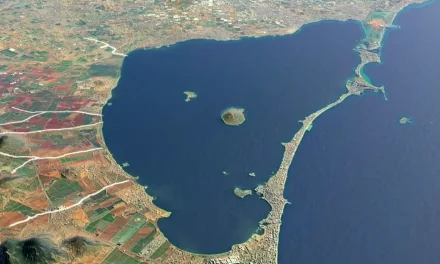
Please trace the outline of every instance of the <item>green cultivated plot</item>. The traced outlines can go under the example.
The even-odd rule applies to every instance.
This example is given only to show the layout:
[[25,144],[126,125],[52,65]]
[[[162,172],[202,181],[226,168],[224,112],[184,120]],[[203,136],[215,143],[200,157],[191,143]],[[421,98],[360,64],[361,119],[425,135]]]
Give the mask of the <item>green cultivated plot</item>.
[[[106,195],[108,194],[104,191],[103,191],[89,198],[85,203],[86,204],[97,203],[95,204],[100,203],[110,198],[112,196]],[[90,216],[93,215],[94,211]]]
[[99,46],[95,44],[91,44],[87,45],[85,49],[86,49],[86,53],[91,53],[95,50],[99,48]]
[[72,114],[70,113],[59,113],[61,114],[57,114],[59,120],[60,119],[64,119],[70,116]]
[[9,50],[4,50],[0,52],[2,54],[8,57],[15,57],[17,54],[16,53]]
[[36,177],[31,177],[33,178],[26,178],[23,180],[18,183],[20,184],[16,184],[16,187],[19,189],[26,191],[34,191],[39,185],[39,183]]
[[130,251],[136,254],[140,253],[144,247],[146,247],[154,238],[155,233],[156,235],[156,229],[154,229],[147,237],[139,239],[131,246]]
[[59,101],[58,99],[54,99],[50,105],[47,110],[49,111],[53,111],[57,110],[57,106],[59,105]]
[[21,83],[18,83],[18,87],[22,89],[26,88],[30,85],[31,81],[29,80],[25,80],[21,81]]
[[164,254],[168,249],[170,245],[170,242],[167,241],[159,247],[157,251],[153,253],[150,257],[151,259],[155,259],[158,258]]
[[79,57],[81,58],[78,58],[77,62],[84,63],[88,62],[89,61],[85,58],[83,57]]
[[90,233],[94,233],[97,230],[105,230],[109,224],[111,224],[114,220],[115,218],[116,217],[107,211],[106,211],[101,214],[93,218],[95,219],[99,219],[89,224],[85,229],[86,231]]
[[30,208],[20,203],[10,200],[6,205],[2,211],[3,212],[20,212],[24,215],[28,216],[30,215],[34,215],[38,213],[38,211],[33,210]]
[[6,77],[5,80],[7,82],[12,82],[16,80],[18,78],[16,76],[10,75]]
[[61,63],[53,65],[54,69],[58,72],[63,72],[65,71],[73,65],[73,62],[71,61],[69,61],[65,60],[67,61],[62,61]]
[[27,87],[28,89],[32,90],[41,89],[41,86],[37,83],[33,83],[31,86]]
[[48,60],[48,52],[44,51],[40,52],[33,51],[28,54],[30,55],[24,55],[19,58],[22,60],[26,60],[35,61],[44,62]]
[[86,153],[86,154],[74,157],[70,157],[62,158],[60,160],[61,163],[76,162],[86,160],[93,158],[93,154],[91,153]]
[[32,115],[30,114],[29,114],[21,112],[16,112],[10,111],[12,112],[7,112],[4,114],[0,116],[0,123],[4,123],[14,121],[18,121],[23,120]]
[[45,125],[34,125],[36,126],[32,126],[30,130],[31,131],[40,131],[44,129]]
[[6,94],[9,94],[6,92],[4,92],[5,96],[7,97],[0,98],[0,103],[9,103],[15,100],[17,98],[14,96],[6,96]]
[[[0,160],[0,172],[10,174],[14,168],[16,168],[22,164],[27,160],[25,159],[18,159],[7,157],[1,157]],[[26,168],[20,168],[22,169],[18,170],[18,175],[16,176],[24,176],[28,175],[24,169]],[[0,147],[0,151],[4,151],[2,147]]]
[[[32,104],[29,109],[26,110],[31,111],[41,111],[48,110],[48,104],[46,103],[35,101],[33,101]],[[37,94],[36,96],[40,97],[44,97],[46,95],[38,93]],[[40,87],[37,83],[36,85],[41,89],[41,85]]]
[[73,193],[83,191],[83,189],[79,184],[78,182],[72,181],[65,179],[60,179],[53,183],[47,191],[47,194],[52,201],[53,201],[55,205],[59,205],[63,203],[67,197]]
[[[21,168],[17,171],[17,176],[32,176],[36,175],[36,171],[33,165],[31,164],[29,164]],[[29,191],[35,190],[36,188],[35,183],[34,183],[27,187]],[[15,168],[22,164],[20,164],[15,166],[13,167]],[[35,188],[33,188],[34,186]]]
[[63,136],[62,135],[58,135],[54,134],[56,135],[42,135],[41,138],[43,140],[54,141],[54,142],[58,141],[62,141],[63,140]]
[[92,119],[93,117],[89,115],[87,115],[84,119],[82,124],[84,125],[87,124],[91,124],[92,123]]
[[113,65],[95,64],[96,65],[92,65],[89,70],[89,75],[92,76],[108,76],[116,78],[119,76],[120,71],[120,67],[118,66]]
[[110,223],[114,221],[115,217],[113,214],[109,213],[103,217],[102,220]]
[[96,227],[94,225],[90,224],[84,229],[86,232],[93,233],[96,231]]
[[124,244],[125,243],[143,226],[145,222],[145,218],[140,214],[133,214],[132,218],[128,224],[122,229],[118,232],[116,236],[111,240],[113,241],[111,242]]
[[96,147],[101,147],[101,146],[96,139],[97,138],[92,138],[90,139],[86,137],[89,142],[95,147],[98,148]]
[[50,54],[46,51],[32,51],[31,53],[30,51],[30,56],[33,57],[33,60],[40,61],[42,61],[43,62],[48,60],[48,55]]
[[114,218],[114,216],[110,214],[107,214],[113,217],[113,219],[110,219],[110,221],[106,221],[104,218],[98,221],[97,220],[97,225],[96,223],[95,228],[101,230],[105,230],[109,224],[110,225],[113,222]]
[[84,81],[90,78],[89,73],[85,71],[81,73],[81,74],[77,79],[77,81]]
[[101,263],[104,264],[136,264],[141,263],[136,260],[124,254],[117,249],[116,249]]
[[[97,209],[88,215],[89,218],[99,215],[106,211],[106,209],[104,208],[99,208]],[[97,219],[99,219],[105,215],[102,215],[102,216],[94,218],[95,219],[91,219],[92,222]]]
[[40,117],[43,118],[50,119],[54,116],[56,116],[56,114],[50,113],[43,113],[45,114],[41,114]]
[[87,25],[87,22],[82,20],[80,20],[75,24],[80,27],[83,26]]
[[93,215],[89,217],[90,221],[93,222],[97,221],[103,218],[109,214],[109,211],[107,209],[103,208],[100,208],[96,210],[94,214],[91,214]]

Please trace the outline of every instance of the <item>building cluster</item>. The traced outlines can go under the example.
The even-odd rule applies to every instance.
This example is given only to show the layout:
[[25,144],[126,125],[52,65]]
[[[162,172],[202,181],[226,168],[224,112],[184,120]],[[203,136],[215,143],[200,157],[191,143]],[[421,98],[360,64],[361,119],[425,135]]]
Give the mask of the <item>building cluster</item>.
[[206,264],[237,264],[242,263],[237,256],[227,256],[229,257],[224,257],[211,259],[207,260]]

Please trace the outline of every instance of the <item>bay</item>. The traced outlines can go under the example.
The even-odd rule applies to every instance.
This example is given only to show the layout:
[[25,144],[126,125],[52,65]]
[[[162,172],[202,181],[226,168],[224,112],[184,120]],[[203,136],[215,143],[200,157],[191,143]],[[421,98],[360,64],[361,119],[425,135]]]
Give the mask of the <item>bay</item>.
[[[360,61],[359,57],[353,49],[362,37],[361,25],[355,21],[345,22],[324,21],[306,26],[294,35],[222,42],[209,40],[193,40],[158,49],[133,51],[124,60],[119,83],[112,93],[111,103],[104,108],[104,125],[103,132],[106,144],[119,164],[129,163],[124,169],[132,175],[139,176],[139,183],[148,186],[148,193],[156,197],[155,204],[173,213],[169,218],[159,220],[158,225],[170,242],[182,249],[198,253],[218,253],[228,251],[233,244],[245,242],[257,229],[259,221],[266,217],[270,209],[268,204],[254,195],[241,199],[232,194],[234,188],[252,189],[264,182],[277,170],[282,158],[283,150],[281,143],[289,141],[300,127],[298,121],[320,108],[336,100],[345,90],[345,81],[354,75],[353,70]],[[229,107],[245,108],[246,121],[236,128],[225,125],[220,118],[222,111]],[[197,93],[198,97],[189,102],[185,102],[184,90]],[[252,172],[256,173],[255,177],[248,176]]]

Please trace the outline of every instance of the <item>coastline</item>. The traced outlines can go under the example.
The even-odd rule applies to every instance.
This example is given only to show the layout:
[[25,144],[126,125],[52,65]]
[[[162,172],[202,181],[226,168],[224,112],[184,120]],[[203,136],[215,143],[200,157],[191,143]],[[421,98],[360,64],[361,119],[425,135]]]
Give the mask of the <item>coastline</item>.
[[[439,0],[429,0],[425,1],[422,1],[417,3],[413,3],[409,4],[402,9],[394,15],[392,23],[394,23],[399,17],[400,16],[406,12],[410,11],[413,8],[418,9],[430,6],[430,5]],[[387,47],[381,45],[385,42],[388,36],[392,29],[393,30],[400,29],[400,26],[391,24],[384,32],[380,42],[381,46],[380,48],[383,49]],[[368,67],[374,67],[375,63],[381,64],[383,63],[383,59],[381,56],[379,62],[374,62]],[[362,67],[362,74],[366,74],[365,75],[373,86],[372,81],[364,71],[366,67]]]
[[[287,143],[282,143],[285,148],[282,162],[276,174],[271,177],[264,185],[260,185],[255,189],[256,193],[260,195],[262,199],[268,202],[272,209],[267,218],[263,219],[260,223],[260,228],[264,229],[264,234],[262,236],[255,234],[248,241],[254,240],[259,242],[262,237],[266,234],[268,226],[273,226],[275,223],[275,230],[270,230],[272,235],[276,235],[277,239],[275,256],[270,257],[265,259],[271,259],[271,263],[278,263],[278,255],[279,235],[281,227],[281,217],[282,217],[285,205],[289,203],[284,197],[283,193],[287,179],[287,173],[291,163],[304,135],[307,130],[308,126],[312,124],[314,120],[327,111],[341,103],[351,95],[361,95],[357,93],[350,92],[349,81],[347,81],[347,86],[348,92],[344,94],[336,101],[317,111],[306,117],[306,119],[302,121],[303,125],[300,130],[296,133],[291,141]],[[361,50],[356,49],[360,54],[361,62],[354,70],[358,77],[367,84],[367,90],[372,90],[377,92],[378,87],[376,87],[370,83],[370,79],[367,74],[363,72],[364,66],[371,63],[381,63],[381,57],[377,55],[377,61],[366,61],[362,55]],[[271,189],[272,189],[270,185],[277,179],[282,182],[282,186],[278,186],[282,192],[275,193],[278,199],[271,200],[274,194]],[[398,14],[402,11],[408,8],[417,7],[419,8],[420,3],[414,3],[405,6],[393,16],[391,23],[394,22]],[[273,216],[274,208],[273,203],[281,203],[280,208],[279,216]],[[384,33],[389,31],[387,26],[381,35],[379,42],[381,49],[384,38]],[[427,3],[422,3],[422,7],[436,0],[432,0]],[[240,245],[234,245],[233,250],[240,247]],[[379,89],[384,93],[386,99],[385,89],[381,87],[383,89]],[[365,33],[365,29],[361,20],[360,22]]]
[[[278,255],[279,233],[281,226],[281,217],[283,213],[284,207],[288,202],[284,199],[283,194],[286,181],[288,176],[287,173],[294,156],[309,125],[321,115],[327,111],[341,103],[351,95],[360,95],[351,91],[347,84],[348,92],[341,95],[338,100],[320,109],[306,117],[301,128],[294,136],[290,142],[284,143],[285,149],[282,161],[276,174],[271,177],[264,185],[261,185],[255,189],[271,207],[272,209],[268,216],[260,222],[260,227],[265,231],[263,235],[254,234],[245,242],[240,244],[232,245],[231,250],[223,253],[208,255],[210,254],[200,254],[183,250],[171,245],[180,251],[189,254],[199,256],[203,258],[210,257],[221,257],[233,255],[242,255],[240,248],[246,244],[252,243],[256,241],[260,242],[263,237],[267,235],[266,229],[272,226],[276,226],[274,231],[278,234],[271,233],[277,236],[275,256],[270,256],[267,263],[277,263]],[[375,91],[380,90],[385,93],[383,89],[373,86],[369,77],[363,71],[366,64],[382,63],[379,55],[377,61],[365,61],[360,51],[361,62],[354,70],[358,78],[368,84],[366,90],[371,90]],[[317,23],[336,22],[344,23],[350,19],[344,21],[334,20],[323,20],[311,22],[303,25],[299,29],[294,29],[291,33],[259,36],[248,36],[241,38],[229,40],[224,39],[220,40],[213,40],[209,39],[208,41],[234,41],[259,38],[271,38],[284,35],[294,35],[306,26]],[[102,140],[103,148],[105,148],[106,156],[112,164],[117,165],[127,179],[133,180],[137,185],[142,186],[137,182],[136,178],[125,171],[122,166],[117,163],[112,154],[106,146],[103,134],[103,124],[100,124],[97,129],[98,133]],[[273,215],[274,207],[271,203],[269,197],[274,194],[279,196],[274,202],[281,202],[282,206],[279,217]],[[394,21],[398,15],[406,9],[414,7],[419,8],[429,4],[436,0],[432,0],[428,2],[409,4],[395,14],[392,20]],[[282,187],[278,186],[277,192],[267,191],[271,183],[279,178],[284,181]],[[182,45],[191,41],[191,40],[181,42],[177,42],[173,44],[156,47],[149,49],[150,50],[177,45]],[[100,112],[102,114],[104,108],[108,103],[112,97],[112,91],[117,85],[111,89],[103,106]],[[156,208],[165,213],[159,218],[168,217],[171,213],[164,210],[155,205]],[[381,45],[389,29],[388,26],[381,35],[380,42]],[[152,197],[145,191],[146,196],[149,201]],[[118,76],[117,83],[122,76]],[[271,225],[263,225],[268,222]],[[246,260],[248,257],[243,256]],[[124,66],[122,62],[121,68]]]
[[[191,45],[193,41],[212,41],[219,42],[217,41],[231,42],[251,40],[261,39],[270,38],[268,39],[283,37],[290,37],[295,36],[305,28],[311,26],[316,26],[322,23],[327,24],[325,23],[333,24],[331,23],[343,24],[348,22],[355,23],[359,21],[352,19],[343,20],[325,19],[305,24],[298,29],[286,34],[263,35],[259,36],[246,36],[235,39],[194,39],[186,40],[168,45],[159,46],[148,48],[144,48],[136,49],[127,53],[126,57],[129,57],[131,53],[141,50],[144,51],[155,51],[162,48],[172,48],[181,45]],[[204,257],[225,257],[231,256],[234,246],[244,245],[256,237],[260,237],[265,235],[259,235],[256,229],[253,233],[245,242],[231,245],[231,247],[228,251],[212,254],[199,253],[186,250],[177,247],[172,244],[172,246],[182,252],[193,255]],[[127,179],[133,180],[135,184],[143,187],[138,181],[136,176],[134,176],[127,172],[125,170],[121,164],[117,163],[112,154],[105,143],[103,132],[104,121],[99,128],[99,133],[103,143],[105,152],[110,155],[106,156],[112,164],[116,165],[121,172],[125,175]],[[107,95],[106,102],[101,109],[100,113],[103,114],[104,107],[108,105],[112,98],[112,93],[113,89],[117,88],[120,78],[122,78],[122,69],[125,56],[122,60],[120,74],[116,80],[116,84]],[[154,203],[154,199],[152,199],[152,204],[159,210],[165,213],[158,218],[153,221],[159,220],[161,218],[168,218],[172,213],[161,208]],[[146,197],[153,198],[147,191],[145,191]],[[157,229],[162,232],[157,224],[156,226]],[[260,221],[260,223],[265,220],[264,219]]]
[[[384,85],[389,100],[384,102],[382,96],[369,93],[362,97],[352,97],[339,107],[330,112],[315,124],[320,127],[316,134],[307,135],[302,141],[304,145],[291,169],[292,176],[286,184],[285,197],[294,204],[287,206],[282,219],[284,224],[281,229],[279,263],[381,263],[385,258],[387,263],[411,263],[428,256],[422,263],[435,262],[435,249],[422,247],[420,241],[430,241],[433,245],[438,237],[429,233],[430,224],[423,217],[419,221],[412,217],[414,212],[427,215],[436,210],[435,206],[421,208],[419,204],[409,202],[419,198],[421,189],[427,201],[435,201],[435,187],[426,189],[422,186],[436,186],[430,181],[436,177],[430,168],[436,168],[436,163],[424,155],[429,152],[436,138],[435,133],[438,129],[435,100],[437,96],[435,66],[438,52],[429,43],[436,43],[440,35],[437,27],[439,2],[430,1],[434,4],[411,5],[404,9],[406,13],[397,15],[392,23],[397,27],[386,31],[388,35],[382,39],[381,62],[367,65],[364,69],[375,85]],[[403,117],[413,118],[416,124],[401,125],[398,120]],[[399,242],[404,240],[409,228],[414,236],[401,248]],[[397,221],[399,224],[388,232],[389,224]],[[407,213],[401,223],[400,209]],[[419,252],[415,257],[410,249]],[[415,150],[407,153],[403,149]],[[375,220],[371,221],[370,217],[375,215]],[[416,170],[419,166],[424,172]]]

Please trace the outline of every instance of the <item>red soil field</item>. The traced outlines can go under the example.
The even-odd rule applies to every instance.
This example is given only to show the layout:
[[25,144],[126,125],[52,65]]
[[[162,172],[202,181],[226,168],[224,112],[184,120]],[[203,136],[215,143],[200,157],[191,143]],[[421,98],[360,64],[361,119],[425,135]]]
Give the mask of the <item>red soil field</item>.
[[0,213],[0,228],[6,228],[11,224],[21,220],[23,220],[27,217],[18,212],[6,212],[4,213]]
[[385,27],[386,26],[384,21],[379,19],[375,19],[370,21],[367,23],[375,29],[375,30],[379,30]]

